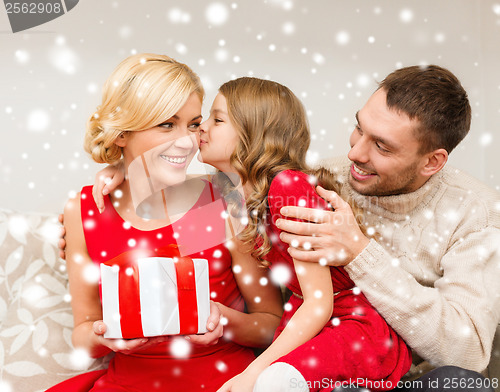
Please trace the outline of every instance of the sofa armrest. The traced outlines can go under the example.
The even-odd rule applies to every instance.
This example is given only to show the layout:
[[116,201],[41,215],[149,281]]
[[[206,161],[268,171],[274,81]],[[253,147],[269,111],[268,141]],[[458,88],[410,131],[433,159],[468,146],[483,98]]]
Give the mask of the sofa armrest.
[[58,258],[57,244],[59,233],[59,226],[56,215],[26,214],[0,209],[0,369],[0,389],[19,391],[41,391],[70,377],[88,370],[98,369],[104,366],[103,360],[92,360],[83,353],[75,351],[71,344],[71,338],[73,323],[65,261]]

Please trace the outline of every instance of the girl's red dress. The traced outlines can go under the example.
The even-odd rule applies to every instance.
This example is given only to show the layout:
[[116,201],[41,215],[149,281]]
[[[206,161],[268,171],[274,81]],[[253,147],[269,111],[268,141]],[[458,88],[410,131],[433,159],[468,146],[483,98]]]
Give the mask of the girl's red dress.
[[[334,387],[351,383],[360,387],[365,386],[373,390],[389,390],[395,388],[399,380],[411,367],[411,356],[410,349],[368,301],[364,295],[352,289],[356,286],[342,267],[330,267],[334,295],[334,308],[332,318],[314,338],[275,362],[285,362],[295,367],[305,378],[311,391],[331,391]],[[278,174],[272,181],[268,195],[269,214],[268,235],[272,242],[272,249],[266,258],[271,264],[271,270],[279,265],[287,267],[291,273],[291,278],[286,285],[293,293],[284,314],[276,333],[275,338],[282,332],[287,323],[302,303],[300,286],[293,265],[293,261],[287,250],[288,246],[279,239],[280,230],[275,226],[276,219],[284,217],[279,213],[282,206],[298,206],[328,210],[327,203],[317,195],[309,180],[309,176],[299,171],[286,170]]]
[[[211,245],[204,250],[188,255],[192,258],[203,258],[208,260],[211,299],[240,311],[244,311],[244,301],[238,289],[231,267],[231,255],[224,245],[225,233],[224,219],[220,215],[225,211],[220,203],[221,208],[207,208],[214,200],[214,191],[210,183],[207,183],[200,197],[191,210],[175,223],[175,234],[172,225],[149,231],[143,231],[130,226],[119,216],[108,197],[105,198],[105,211],[100,214],[93,200],[91,187],[83,187],[81,194],[81,209],[83,228],[88,251],[91,258],[97,265],[131,249],[131,243],[134,249],[157,249],[176,243],[179,235]],[[243,371],[255,357],[252,350],[223,339],[213,346],[192,346],[188,357],[179,358],[172,351],[172,343],[176,336],[166,342],[128,355],[116,353],[110,361],[108,369],[84,374],[70,379],[51,388],[50,392],[69,391],[215,391],[227,380]]]

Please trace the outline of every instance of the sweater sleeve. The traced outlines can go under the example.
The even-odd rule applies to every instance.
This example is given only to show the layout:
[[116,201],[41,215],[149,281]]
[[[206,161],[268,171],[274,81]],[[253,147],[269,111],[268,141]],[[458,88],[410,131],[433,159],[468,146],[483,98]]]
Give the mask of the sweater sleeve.
[[[489,363],[494,334],[500,319],[499,313],[500,307],[500,229],[496,226],[485,226],[481,229],[462,233],[449,247],[440,260],[438,273],[440,277],[432,284],[427,286],[401,267],[403,260],[394,257],[379,244],[373,240],[355,260],[345,267],[351,278],[388,322],[419,356],[436,366],[453,365],[477,371],[483,371]],[[415,265],[418,260],[404,260]],[[403,256],[411,259],[411,254]]]

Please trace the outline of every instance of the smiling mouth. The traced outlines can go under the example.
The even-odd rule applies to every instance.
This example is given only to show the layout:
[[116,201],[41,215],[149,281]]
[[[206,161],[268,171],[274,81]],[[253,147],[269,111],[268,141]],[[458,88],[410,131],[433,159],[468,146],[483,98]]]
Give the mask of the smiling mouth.
[[186,162],[187,160],[187,156],[179,157],[173,157],[164,155],[160,155],[160,157],[168,162],[176,164],[182,164]]
[[373,173],[370,173],[363,170],[358,167],[354,164],[351,166],[353,166],[353,170],[357,173],[363,176],[373,175]]

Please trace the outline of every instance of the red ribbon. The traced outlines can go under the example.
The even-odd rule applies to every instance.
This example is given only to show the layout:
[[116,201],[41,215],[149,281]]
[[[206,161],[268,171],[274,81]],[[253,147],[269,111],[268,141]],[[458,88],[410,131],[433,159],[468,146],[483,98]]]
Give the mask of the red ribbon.
[[154,250],[133,250],[125,252],[103,263],[108,266],[119,265],[118,283],[119,292],[124,294],[119,302],[120,322],[122,337],[127,339],[143,337],[139,292],[139,274],[137,260],[141,258],[154,257],[164,257],[173,258],[176,272],[180,328],[180,334],[192,334],[198,332],[198,311],[196,293],[196,287],[194,263],[191,258],[181,256],[176,244]]

